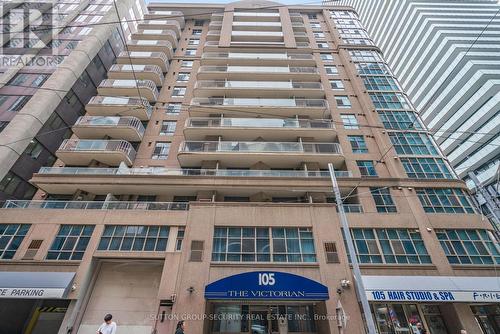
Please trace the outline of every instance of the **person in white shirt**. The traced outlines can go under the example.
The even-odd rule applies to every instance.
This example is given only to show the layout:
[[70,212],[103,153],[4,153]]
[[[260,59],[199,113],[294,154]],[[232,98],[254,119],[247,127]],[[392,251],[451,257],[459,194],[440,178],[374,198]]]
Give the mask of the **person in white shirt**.
[[116,323],[112,321],[112,315],[110,314],[106,314],[104,318],[104,322],[99,328],[96,333],[99,334],[116,334],[116,331],[117,327]]

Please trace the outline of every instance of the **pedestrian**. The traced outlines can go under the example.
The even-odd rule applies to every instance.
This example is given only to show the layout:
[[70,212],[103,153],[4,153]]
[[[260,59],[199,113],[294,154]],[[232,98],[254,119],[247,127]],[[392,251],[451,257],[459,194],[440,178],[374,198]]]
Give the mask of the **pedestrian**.
[[97,334],[116,334],[116,331],[117,327],[116,323],[112,321],[112,315],[110,314],[106,314],[104,318],[104,322],[99,328],[97,331]]
[[185,331],[186,324],[185,320],[182,320],[178,322],[176,328],[175,334],[184,334],[184,329]]
[[427,331],[423,326],[421,322],[418,322],[416,326],[419,334],[427,334]]

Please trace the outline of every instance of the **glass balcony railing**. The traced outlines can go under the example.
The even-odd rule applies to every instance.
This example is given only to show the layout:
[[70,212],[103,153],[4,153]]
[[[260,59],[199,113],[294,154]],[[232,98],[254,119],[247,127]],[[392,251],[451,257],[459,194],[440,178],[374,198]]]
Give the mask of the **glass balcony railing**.
[[235,153],[293,153],[324,154],[340,154],[342,153],[340,145],[337,143],[325,143],[291,142],[259,142],[207,141],[184,141],[179,149],[179,152],[186,153],[202,153],[206,152]]
[[295,108],[328,108],[328,104],[326,100],[322,99],[283,99],[261,98],[217,98],[193,98],[191,101],[191,105],[208,106],[231,106],[254,107],[281,107],[286,108],[290,107]]
[[100,151],[104,152],[109,151],[117,151],[125,153],[132,161],[135,157],[136,152],[132,145],[128,142],[123,140],[94,140],[72,139],[65,139],[61,145],[58,150],[68,152],[72,151],[77,152],[85,152]]
[[257,118],[230,118],[200,117],[193,118],[186,119],[186,128],[209,127],[217,127],[215,128],[226,127],[230,128],[237,127],[264,128],[275,128],[273,129],[286,128],[323,129],[335,129],[334,124],[332,120],[324,119],[297,119],[293,118],[285,119]]
[[149,119],[152,113],[152,107],[148,100],[144,98],[113,97],[113,96],[95,96],[90,99],[87,105],[87,109],[97,107],[101,107],[105,110],[110,110],[113,108],[119,108],[118,113],[123,114],[126,112],[134,113],[134,111],[145,110],[147,114],[147,118]]
[[215,72],[238,73],[266,73],[270,74],[277,73],[301,73],[314,74],[318,73],[318,69],[315,67],[297,67],[275,66],[230,66],[201,66],[198,72]]
[[323,89],[321,82],[308,82],[286,81],[248,81],[226,80],[199,80],[196,84],[195,88],[223,88],[246,89]]
[[[134,60],[141,59],[149,60],[154,59],[160,59],[164,63],[166,68],[168,68],[169,60],[166,54],[162,52],[157,52],[137,51],[121,51],[118,56],[120,58],[126,58],[128,64],[130,64],[130,62],[134,63]],[[146,63],[147,66],[150,63]]]
[[134,128],[140,135],[144,135],[145,129],[142,123],[138,118],[134,117],[117,117],[111,116],[107,117],[97,116],[82,116],[78,118],[74,126],[91,127],[127,127]]
[[124,64],[115,64],[113,65],[112,65],[109,71],[118,72],[128,72],[132,73],[139,72],[151,72],[157,74],[162,80],[163,78],[163,73],[160,67],[156,65],[132,64],[134,65]]
[[127,89],[146,88],[150,90],[153,97],[156,101],[158,94],[158,90],[156,85],[153,81],[149,80],[133,80],[123,79],[125,80],[119,79],[104,79],[100,84],[97,89],[106,88],[120,88]]
[[251,59],[260,60],[313,60],[312,54],[276,53],[258,53],[236,52],[206,52],[202,54],[202,59],[216,58],[223,59],[236,59],[253,60]]
[[[262,170],[222,169],[178,168],[151,167],[143,168],[103,168],[81,167],[41,167],[37,174],[50,175],[151,175],[180,176],[209,176],[232,177],[284,177],[307,178],[330,178],[329,171],[281,170]],[[352,177],[351,171],[335,171],[335,175],[340,178],[347,178]]]
[[120,201],[70,201],[48,200],[41,201],[37,200],[7,200],[2,208],[17,209],[67,209],[90,210],[184,210],[189,210],[189,202],[142,202]]
[[283,37],[283,32],[277,31],[235,31],[233,30],[231,34],[232,36],[236,36],[236,37],[241,36],[248,37],[246,36],[257,37]]

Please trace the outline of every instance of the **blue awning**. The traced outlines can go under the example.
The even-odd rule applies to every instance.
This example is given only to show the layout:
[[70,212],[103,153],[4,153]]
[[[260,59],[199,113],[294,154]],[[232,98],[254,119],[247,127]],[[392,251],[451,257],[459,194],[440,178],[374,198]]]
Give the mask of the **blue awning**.
[[57,299],[66,297],[71,287],[75,274],[74,272],[0,272],[0,298],[12,298],[35,299]]
[[308,278],[293,274],[283,272],[265,271],[255,271],[229,276],[211,283],[205,287],[205,298],[209,300],[219,299],[248,300],[325,300],[329,299],[328,288],[320,283]]

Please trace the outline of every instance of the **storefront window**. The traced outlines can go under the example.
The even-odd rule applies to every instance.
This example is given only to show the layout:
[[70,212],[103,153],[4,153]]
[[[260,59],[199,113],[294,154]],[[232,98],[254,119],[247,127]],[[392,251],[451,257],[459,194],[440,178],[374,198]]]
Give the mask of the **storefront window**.
[[484,334],[495,334],[500,333],[500,307],[497,303],[496,305],[486,305],[470,306],[475,316],[477,321],[481,328]]
[[212,259],[214,261],[261,262],[316,262],[316,257],[313,237],[311,228],[265,228],[217,227],[214,232]]

